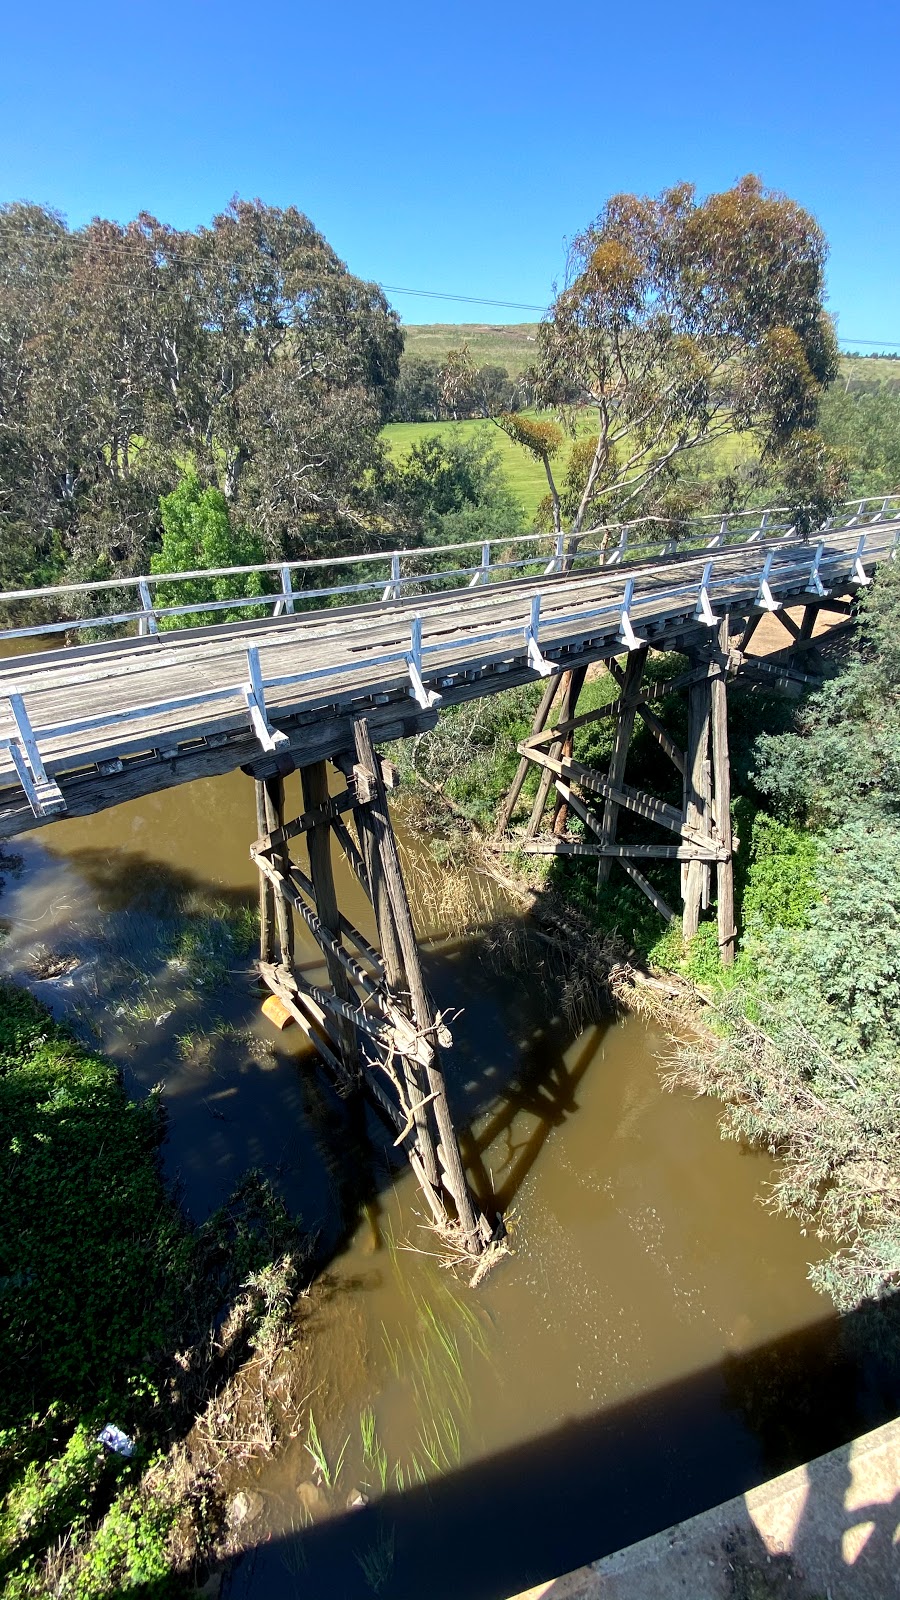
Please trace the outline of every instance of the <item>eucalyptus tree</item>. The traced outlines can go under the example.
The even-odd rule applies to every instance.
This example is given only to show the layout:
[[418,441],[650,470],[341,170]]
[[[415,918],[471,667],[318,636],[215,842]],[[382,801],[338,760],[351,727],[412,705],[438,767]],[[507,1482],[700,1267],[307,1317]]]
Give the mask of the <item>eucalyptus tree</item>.
[[403,341],[398,321],[378,287],[352,276],[311,222],[298,211],[236,200],[207,228],[179,232],[145,213],[126,226],[100,219],[72,233],[55,213],[33,206],[5,207],[0,214],[0,568],[7,581],[29,581],[50,564],[87,576],[145,568],[160,538],[160,499],[172,492],[187,469],[224,494],[235,535],[245,524],[268,554],[296,554],[333,545],[351,528],[355,540],[380,536],[378,489],[384,461],[378,433],[392,398]]
[[[562,431],[519,415],[495,417],[508,434],[541,462],[548,478],[552,523],[577,535],[593,520],[645,510],[693,456],[735,433],[748,434],[763,463],[783,463],[783,477],[800,498],[829,491],[840,474],[815,431],[819,399],[837,372],[837,346],[823,303],[826,239],[812,216],[789,197],[765,190],[758,179],[746,176],[733,188],[698,201],[694,187],[684,183],[653,198],[622,194],[609,199],[599,216],[572,241],[563,285],[538,333],[538,352],[530,380],[536,404],[556,411],[564,427],[579,434],[575,477],[557,481]],[[459,359],[448,367],[448,379],[460,383]]]

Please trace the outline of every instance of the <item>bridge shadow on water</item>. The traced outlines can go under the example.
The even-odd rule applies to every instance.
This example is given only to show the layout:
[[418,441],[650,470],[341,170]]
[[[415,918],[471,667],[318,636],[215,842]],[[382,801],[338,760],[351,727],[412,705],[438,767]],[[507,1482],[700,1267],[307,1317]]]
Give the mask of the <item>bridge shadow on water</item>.
[[[241,1557],[225,1582],[227,1599],[369,1600],[373,1590],[365,1571],[375,1553],[393,1552],[379,1594],[397,1600],[498,1600],[586,1564],[743,1492],[765,1480],[839,1446],[896,1413],[900,1400],[900,1368],[890,1348],[900,1337],[898,1308],[870,1307],[848,1317],[825,1317],[819,1324],[582,1419],[575,1420],[428,1484],[378,1501],[298,1534],[264,1542]],[[726,1553],[735,1571],[765,1565],[769,1594],[801,1593],[803,1553],[823,1523],[836,1533],[874,1524],[853,1566],[851,1588],[835,1588],[835,1596],[896,1594],[900,1588],[881,1587],[900,1520],[900,1504],[847,1509],[843,1497],[849,1475],[823,1473],[814,1466],[808,1476],[808,1498],[793,1545],[797,1557],[777,1556],[773,1563],[749,1520]],[[746,1592],[735,1579],[735,1600]]]

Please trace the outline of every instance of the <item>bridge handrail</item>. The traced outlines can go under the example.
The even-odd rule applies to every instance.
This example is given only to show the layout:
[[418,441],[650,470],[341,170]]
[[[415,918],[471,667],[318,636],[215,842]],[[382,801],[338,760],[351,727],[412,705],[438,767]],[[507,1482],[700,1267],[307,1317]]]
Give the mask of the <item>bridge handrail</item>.
[[[71,722],[33,729],[22,695],[11,685],[4,690],[16,731],[0,738],[0,749],[8,750],[20,782],[36,816],[61,810],[65,804],[57,785],[47,776],[38,742],[137,721],[148,721],[182,710],[234,701],[245,704],[254,731],[263,750],[274,751],[288,736],[271,725],[266,706],[266,692],[366,668],[400,665],[412,698],[425,709],[440,703],[441,694],[426,687],[423,676],[424,657],[453,649],[446,637],[426,644],[423,640],[423,617],[418,614],[412,618],[410,646],[361,657],[357,650],[350,659],[301,672],[267,678],[262,673],[257,644],[246,648],[248,680],[152,704],[99,713]],[[651,590],[635,602],[636,577],[626,577],[622,597],[597,607],[581,608],[545,619],[546,627],[557,634],[572,624],[586,625],[602,617],[618,616],[617,640],[628,650],[643,644],[633,624],[648,607],[688,614],[711,627],[719,622],[712,608],[714,594],[728,590],[744,597],[756,587],[755,604],[770,611],[781,608],[770,587],[794,573],[788,592],[796,592],[797,574],[807,573],[805,592],[821,596],[828,594],[823,578],[844,579],[863,587],[872,581],[865,572],[866,544],[874,525],[862,529],[854,551],[827,551],[824,538],[807,551],[770,544],[758,573],[715,571],[717,555],[709,555],[699,580]],[[561,663],[547,660],[540,648],[541,611],[544,594],[531,597],[527,619],[483,632],[464,634],[458,642],[467,649],[516,638],[524,642],[530,667],[543,677],[562,669]],[[899,546],[896,534],[889,550],[879,554],[894,557]]]
[[[541,563],[542,555],[510,560],[492,560],[493,552],[530,545],[550,546],[552,553],[545,574],[586,566],[609,566],[689,550],[711,523],[719,526],[707,549],[753,543],[763,537],[790,537],[794,528],[770,520],[788,514],[785,506],[701,515],[690,520],[692,532],[657,543],[631,541],[633,531],[667,523],[667,519],[649,515],[626,523],[594,525],[575,536],[552,533],[511,535],[447,545],[408,547],[402,549],[161,574],[150,574],[1,592],[0,604],[121,590],[137,592],[140,607],[0,630],[0,640],[137,624],[142,634],[158,633],[160,620],[220,611],[239,611],[256,607],[272,607],[274,616],[293,613],[295,603],[379,592],[383,601],[401,599],[404,590],[468,579],[470,588]],[[164,584],[278,573],[282,586],[276,592],[170,606],[153,605],[152,589]],[[846,501],[820,531],[826,537],[856,525],[873,526],[889,517],[889,507],[900,515],[900,491]],[[389,563],[389,576],[327,587],[293,588],[293,573]],[[400,563],[438,560],[467,551],[479,551],[481,559],[477,564],[404,574]],[[734,520],[756,518],[754,528],[732,528]],[[600,550],[588,542],[603,534]],[[866,508],[879,507],[873,515]]]

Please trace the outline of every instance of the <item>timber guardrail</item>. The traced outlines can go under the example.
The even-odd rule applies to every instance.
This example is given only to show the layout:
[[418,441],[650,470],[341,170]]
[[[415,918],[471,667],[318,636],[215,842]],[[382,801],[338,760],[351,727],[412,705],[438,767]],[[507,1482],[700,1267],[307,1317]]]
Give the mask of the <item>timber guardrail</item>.
[[[389,604],[364,607],[355,616],[396,615],[408,632],[380,650],[375,635],[385,630],[372,625],[370,644],[356,637],[343,655],[329,646],[327,664],[285,673],[264,674],[259,653],[271,621],[260,620],[258,641],[242,645],[245,673],[226,682],[56,720],[35,719],[15,681],[0,682],[10,713],[0,744],[36,818],[63,812],[67,805],[51,773],[73,763],[73,740],[87,762],[100,759],[114,730],[140,725],[143,744],[171,742],[172,718],[182,718],[186,737],[197,734],[196,712],[223,707],[230,722],[247,718],[261,750],[274,753],[289,739],[272,721],[266,697],[364,673],[370,686],[374,668],[383,676],[382,690],[405,680],[409,696],[425,711],[434,707],[460,663],[492,662],[505,652],[523,656],[529,669],[544,677],[561,668],[560,654],[576,640],[609,633],[618,649],[637,649],[643,642],[636,629],[662,615],[688,616],[699,626],[718,624],[716,605],[730,609],[739,601],[764,610],[780,609],[779,593],[819,596],[871,582],[868,569],[895,554],[900,533],[900,494],[854,502],[807,543],[771,520],[775,512],[752,513],[753,526],[734,533],[731,517],[710,519],[693,542],[653,544],[634,540],[635,523],[621,526],[616,544],[603,549],[566,546],[565,536],[553,536],[550,561],[491,559],[498,548],[535,544],[543,534],[460,546],[245,568],[231,568],[3,594],[0,602],[138,586],[142,610],[0,631],[0,640],[138,622],[147,646],[218,637],[229,660],[250,624],[159,632],[161,619],[270,603],[277,618],[295,614],[296,602],[382,589],[382,579],[336,588],[295,590],[283,572],[390,559],[392,575],[380,598]],[[282,594],[154,609],[147,584],[264,572],[282,573]],[[480,548],[480,563],[424,575],[396,573],[396,562]],[[455,582],[469,580],[453,590],[434,593],[411,616],[402,586]],[[452,627],[444,611],[435,637],[426,637],[425,623],[435,600],[458,598]],[[490,583],[498,605],[490,616],[472,599]],[[321,607],[296,618],[299,627],[339,615]],[[621,593],[599,594],[623,567]],[[668,585],[659,579],[676,576],[683,562],[692,576]],[[44,678],[53,678],[54,659],[43,656]],[[88,646],[64,654],[86,660],[93,654]],[[497,584],[497,575],[513,570],[519,578]],[[19,661],[9,661],[3,679],[17,672]],[[220,723],[203,737],[221,738]],[[628,573],[629,564],[640,561],[643,571]],[[162,672],[169,659],[164,650],[158,664]]]

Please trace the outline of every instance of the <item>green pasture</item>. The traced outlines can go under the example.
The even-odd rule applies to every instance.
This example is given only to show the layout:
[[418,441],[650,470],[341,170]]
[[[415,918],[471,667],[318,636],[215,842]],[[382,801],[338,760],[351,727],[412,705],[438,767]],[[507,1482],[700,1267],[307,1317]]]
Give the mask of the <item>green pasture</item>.
[[[547,480],[543,467],[490,420],[477,419],[452,422],[392,423],[384,428],[383,435],[393,456],[400,461],[407,455],[415,443],[427,437],[449,438],[454,435],[487,437],[498,452],[507,483],[522,505],[529,521],[535,517],[539,503],[548,492]],[[705,448],[703,454],[703,468],[710,473],[722,473],[753,449],[746,438],[736,434]],[[554,464],[554,477],[559,485],[563,479],[571,442],[566,440]],[[586,408],[578,417],[578,435],[595,432],[594,414]],[[529,416],[551,420],[551,412],[527,412]]]

